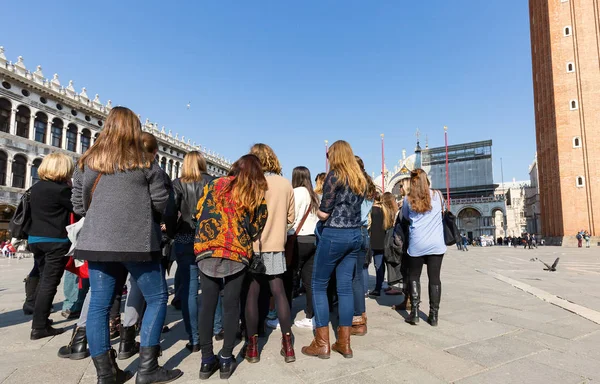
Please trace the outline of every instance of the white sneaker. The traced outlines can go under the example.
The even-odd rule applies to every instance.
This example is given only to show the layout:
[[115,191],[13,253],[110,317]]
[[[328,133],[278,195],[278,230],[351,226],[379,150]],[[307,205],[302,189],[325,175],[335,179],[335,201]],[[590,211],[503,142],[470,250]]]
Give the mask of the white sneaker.
[[275,329],[280,329],[279,319],[275,319],[273,320],[267,320],[265,324],[270,328]]
[[303,318],[305,319],[295,321],[295,326],[299,328],[312,329],[314,329],[314,323],[312,318]]

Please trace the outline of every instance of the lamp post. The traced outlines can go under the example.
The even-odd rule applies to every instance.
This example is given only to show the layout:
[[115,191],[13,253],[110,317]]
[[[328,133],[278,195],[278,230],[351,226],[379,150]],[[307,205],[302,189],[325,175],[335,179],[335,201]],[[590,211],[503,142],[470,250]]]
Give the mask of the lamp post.
[[381,148],[382,164],[381,168],[382,182],[382,193],[385,193],[385,175],[384,171],[385,167],[384,162],[385,162],[384,151],[384,135],[383,133],[379,136],[381,136]]
[[329,166],[328,153],[328,140],[326,140],[324,141],[325,145],[325,149],[326,167],[326,174],[328,171]]
[[446,181],[447,203],[447,209],[450,210],[451,203],[450,192],[450,187],[449,170],[449,166],[448,145],[448,139],[447,130],[448,130],[447,126],[444,126],[445,140],[445,147],[446,155],[445,153],[446,171]]

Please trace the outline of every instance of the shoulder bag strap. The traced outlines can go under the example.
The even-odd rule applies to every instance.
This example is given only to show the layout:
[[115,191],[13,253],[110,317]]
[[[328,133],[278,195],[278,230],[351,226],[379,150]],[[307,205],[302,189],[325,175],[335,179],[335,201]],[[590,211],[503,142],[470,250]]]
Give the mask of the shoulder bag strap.
[[89,201],[88,208],[91,206],[93,195],[100,180],[102,175],[101,173],[98,173],[91,190]]
[[300,222],[298,227],[295,232],[294,236],[296,236],[297,237],[303,226],[307,218],[310,213],[311,207],[309,206],[305,214]]

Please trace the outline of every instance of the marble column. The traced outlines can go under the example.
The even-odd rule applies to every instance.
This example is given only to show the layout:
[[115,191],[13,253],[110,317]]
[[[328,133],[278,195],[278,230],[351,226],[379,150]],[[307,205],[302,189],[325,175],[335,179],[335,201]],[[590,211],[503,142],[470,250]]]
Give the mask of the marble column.
[[12,187],[12,179],[13,181],[12,172],[12,167],[13,159],[10,154],[8,154],[7,163],[6,174],[6,178],[5,185],[9,187]]
[[11,109],[11,114],[9,124],[9,133],[12,135],[16,135],[16,116],[17,110],[18,109],[15,108]]
[[48,145],[52,145],[52,120],[49,116],[49,120],[47,124],[46,137],[46,144]]
[[67,144],[66,135],[68,127],[65,123],[62,129],[61,148],[64,150],[68,149],[67,148]]
[[37,111],[32,110],[31,112],[29,124],[29,140],[35,140],[35,126],[34,128],[36,113],[37,115]]
[[26,164],[25,181],[25,189],[26,189],[30,188],[32,183],[31,176],[31,170],[33,163],[28,161]]

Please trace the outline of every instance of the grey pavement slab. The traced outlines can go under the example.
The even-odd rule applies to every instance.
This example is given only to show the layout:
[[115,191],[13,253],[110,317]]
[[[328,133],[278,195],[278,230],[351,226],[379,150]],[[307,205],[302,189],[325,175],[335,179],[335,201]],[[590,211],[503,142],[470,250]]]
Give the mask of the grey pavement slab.
[[[419,326],[410,326],[403,321],[407,313],[392,310],[390,306],[401,301],[401,297],[384,296],[367,300],[369,332],[365,337],[352,337],[354,359],[346,359],[334,353],[328,361],[302,355],[300,349],[312,340],[311,330],[293,328],[297,361],[286,365],[280,355],[280,333],[276,330],[260,341],[262,351],[260,364],[250,364],[242,361],[229,383],[415,383],[577,383],[599,381],[600,375],[596,366],[600,359],[600,326],[476,270],[489,270],[565,299],[594,311],[600,311],[600,257],[594,252],[549,247],[526,251],[503,247],[473,248],[467,254],[451,249],[445,258],[442,273],[443,290],[439,327],[433,329],[423,320]],[[29,341],[31,316],[25,317],[20,309],[24,298],[22,278],[31,270],[32,259],[14,260],[0,259],[0,383],[92,384],[96,382],[95,369],[90,359],[75,361],[59,359],[56,354],[59,347],[68,343],[71,331],[50,339]],[[163,355],[159,361],[169,368],[177,367],[186,373],[175,383],[199,383],[200,354],[191,354],[184,348],[187,341],[180,313],[169,306],[167,320],[173,331],[163,335]],[[550,261],[561,255],[558,272],[551,274],[541,270],[541,263],[528,261],[531,257]],[[421,280],[424,288],[421,309],[423,319],[428,313],[427,278],[425,271]],[[64,321],[56,311],[50,316],[58,326],[72,327],[75,321]],[[119,363],[121,368],[135,370],[139,361],[135,357]],[[294,313],[301,317],[305,298],[298,298],[294,304]],[[60,286],[55,301],[55,309],[59,311],[63,295]],[[217,374],[208,382],[221,382]],[[221,348],[221,342],[215,342],[215,352]],[[242,345],[237,345],[233,353],[238,353]],[[330,331],[332,342],[336,339]]]

